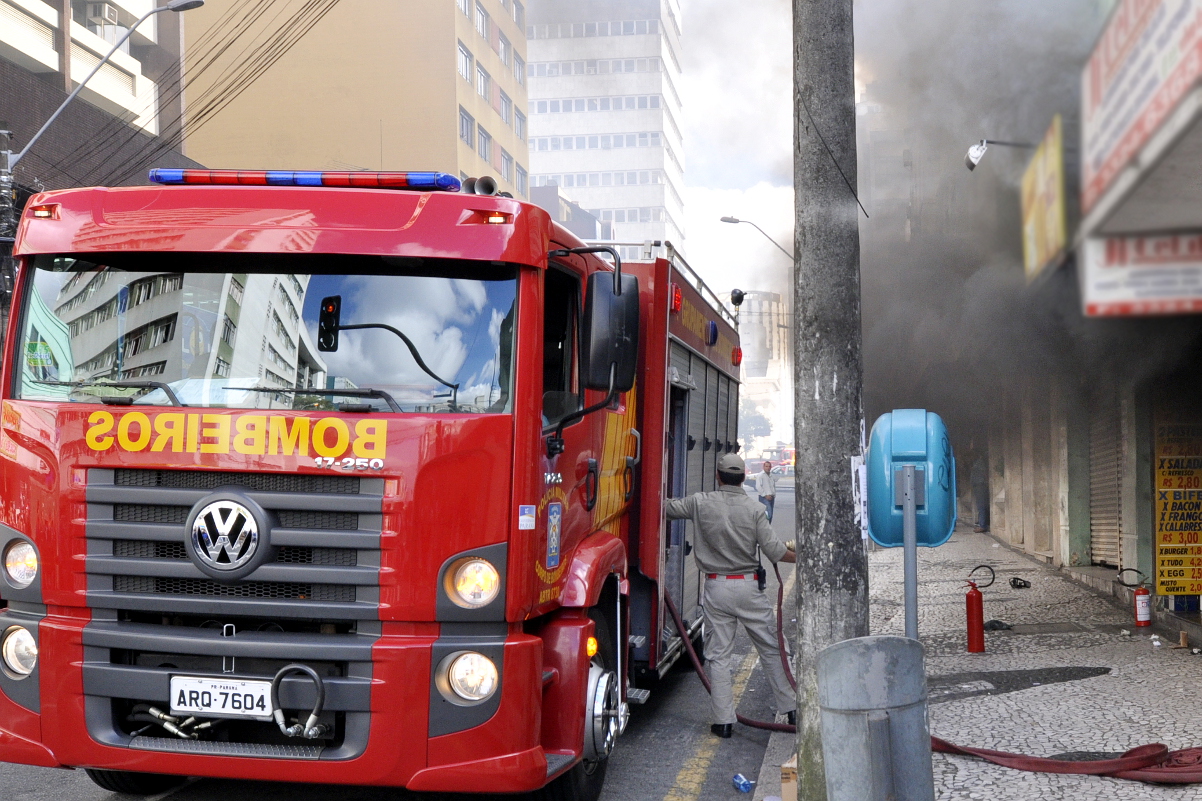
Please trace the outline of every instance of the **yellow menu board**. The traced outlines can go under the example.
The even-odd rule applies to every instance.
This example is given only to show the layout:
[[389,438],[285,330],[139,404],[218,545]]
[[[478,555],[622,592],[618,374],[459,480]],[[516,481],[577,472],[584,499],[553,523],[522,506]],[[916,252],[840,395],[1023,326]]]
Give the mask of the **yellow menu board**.
[[1202,426],[1173,419],[1176,414],[1157,414],[1155,438],[1155,471],[1156,559],[1156,593],[1162,595],[1202,595]]

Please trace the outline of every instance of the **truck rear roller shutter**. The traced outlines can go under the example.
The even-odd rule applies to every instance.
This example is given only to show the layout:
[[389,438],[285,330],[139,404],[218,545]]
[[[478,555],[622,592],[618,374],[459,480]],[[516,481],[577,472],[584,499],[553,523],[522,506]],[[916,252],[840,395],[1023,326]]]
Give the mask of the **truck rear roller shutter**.
[[694,357],[690,366],[690,373],[696,385],[696,389],[689,392],[687,404],[688,410],[688,423],[689,447],[687,459],[687,489],[689,493],[713,490],[715,481],[714,475],[706,475],[703,445],[705,437],[705,401],[707,386],[707,377],[704,363]]
[[1120,567],[1121,516],[1121,430],[1118,398],[1112,386],[1096,390],[1091,401],[1090,418],[1090,526],[1091,564]]

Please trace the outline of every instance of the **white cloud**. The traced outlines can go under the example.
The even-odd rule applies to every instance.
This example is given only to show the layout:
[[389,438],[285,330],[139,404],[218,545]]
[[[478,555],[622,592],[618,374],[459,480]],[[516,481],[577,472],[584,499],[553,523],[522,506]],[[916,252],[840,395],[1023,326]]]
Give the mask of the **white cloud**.
[[792,185],[792,12],[789,0],[744,0],[734,5],[728,0],[683,0],[682,72],[680,90],[683,103],[687,185],[747,189],[764,180],[777,185]]

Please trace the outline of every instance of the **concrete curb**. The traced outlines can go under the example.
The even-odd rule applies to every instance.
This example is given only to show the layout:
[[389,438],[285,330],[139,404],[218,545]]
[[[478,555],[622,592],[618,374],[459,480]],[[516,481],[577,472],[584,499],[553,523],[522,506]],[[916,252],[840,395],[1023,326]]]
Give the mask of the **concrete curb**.
[[767,746],[754,791],[753,801],[762,801],[769,796],[781,796],[781,765],[796,752],[796,735],[783,732],[772,732]]

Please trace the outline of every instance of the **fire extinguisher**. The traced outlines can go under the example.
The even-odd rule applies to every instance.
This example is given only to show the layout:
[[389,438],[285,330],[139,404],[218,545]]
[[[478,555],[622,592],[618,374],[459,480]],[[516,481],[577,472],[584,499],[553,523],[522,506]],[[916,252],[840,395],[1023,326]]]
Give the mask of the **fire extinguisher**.
[[995,573],[989,565],[979,565],[969,573],[970,578],[965,581],[969,589],[966,595],[967,639],[967,652],[972,653],[983,653],[985,649],[983,617],[983,597],[976,583],[971,580],[971,575],[982,568],[988,570],[991,574],[988,584],[981,585],[987,587],[993,585],[995,578]]
[[[1116,577],[1123,586],[1134,587],[1134,599],[1135,627],[1151,627],[1151,593],[1144,573],[1131,568],[1120,570]],[[1139,577],[1139,581],[1134,584],[1123,581],[1121,575],[1127,572],[1133,572]]]

